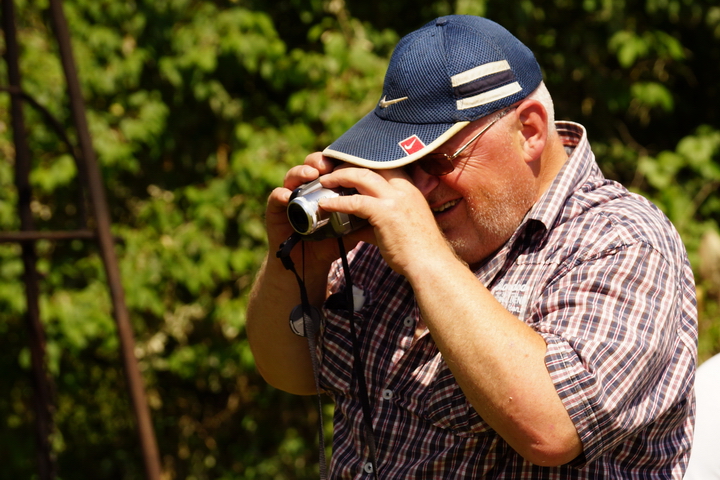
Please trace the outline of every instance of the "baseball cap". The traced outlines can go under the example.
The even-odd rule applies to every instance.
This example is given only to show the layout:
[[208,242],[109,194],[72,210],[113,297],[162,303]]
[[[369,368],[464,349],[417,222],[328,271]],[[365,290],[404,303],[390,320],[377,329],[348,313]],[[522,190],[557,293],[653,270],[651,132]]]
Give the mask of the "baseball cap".
[[438,18],[402,38],[392,54],[384,81],[382,96],[376,107],[323,151],[325,156],[372,169],[386,169],[404,166],[435,150],[470,122],[512,105],[529,95],[543,81],[540,68],[532,52],[506,29],[493,21],[481,17],[465,15],[451,15]]

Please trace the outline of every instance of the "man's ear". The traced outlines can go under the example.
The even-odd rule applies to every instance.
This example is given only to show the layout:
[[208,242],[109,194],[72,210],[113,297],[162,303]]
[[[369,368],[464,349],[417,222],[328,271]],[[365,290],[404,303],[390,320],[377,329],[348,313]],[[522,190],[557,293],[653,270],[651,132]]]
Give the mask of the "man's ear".
[[526,162],[533,162],[539,160],[542,154],[548,140],[548,116],[546,111],[542,104],[535,100],[527,100],[517,105],[517,112],[518,118],[521,123],[521,133],[524,140],[523,146],[523,150],[526,157]]

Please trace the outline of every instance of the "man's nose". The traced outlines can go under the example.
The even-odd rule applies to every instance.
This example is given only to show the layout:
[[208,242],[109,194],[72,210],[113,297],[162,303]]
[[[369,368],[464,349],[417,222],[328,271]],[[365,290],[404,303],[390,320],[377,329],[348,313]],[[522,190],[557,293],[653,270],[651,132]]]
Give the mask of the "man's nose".
[[412,180],[413,184],[420,190],[423,195],[427,198],[430,193],[437,187],[440,182],[438,177],[427,173],[416,164],[411,164],[406,167],[407,171]]

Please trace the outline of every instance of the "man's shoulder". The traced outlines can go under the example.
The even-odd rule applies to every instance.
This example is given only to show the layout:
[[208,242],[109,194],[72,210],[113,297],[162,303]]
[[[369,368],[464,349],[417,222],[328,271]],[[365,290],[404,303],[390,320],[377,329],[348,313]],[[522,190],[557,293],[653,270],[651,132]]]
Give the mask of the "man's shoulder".
[[686,253],[678,232],[666,215],[653,203],[641,195],[629,191],[623,186],[615,181],[605,179],[584,184],[569,197],[558,222],[553,229],[555,238],[564,238],[567,244],[568,237],[594,251],[618,249],[640,244],[656,250],[673,262],[684,259]]

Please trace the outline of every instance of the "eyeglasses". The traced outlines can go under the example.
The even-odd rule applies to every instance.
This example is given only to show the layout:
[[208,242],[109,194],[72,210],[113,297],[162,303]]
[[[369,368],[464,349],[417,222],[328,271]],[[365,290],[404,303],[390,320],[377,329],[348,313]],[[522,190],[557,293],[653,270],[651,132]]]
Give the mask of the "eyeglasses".
[[437,176],[443,176],[452,172],[455,168],[454,162],[461,153],[472,143],[479,138],[491,127],[516,107],[513,106],[501,111],[484,127],[466,143],[450,156],[445,153],[431,153],[410,164],[409,166],[416,165],[430,175]]

